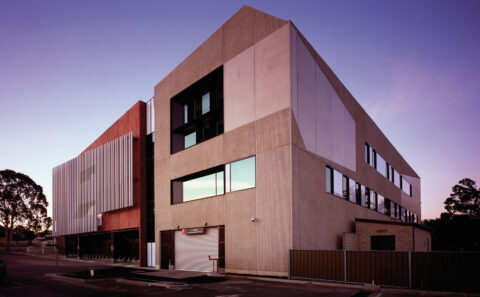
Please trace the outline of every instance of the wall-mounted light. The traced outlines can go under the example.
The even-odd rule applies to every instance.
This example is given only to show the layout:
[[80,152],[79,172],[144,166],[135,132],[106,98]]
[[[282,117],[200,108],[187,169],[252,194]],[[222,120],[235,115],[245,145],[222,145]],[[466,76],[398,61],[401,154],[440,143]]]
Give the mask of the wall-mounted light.
[[256,222],[257,218],[253,217],[251,218],[251,222]]

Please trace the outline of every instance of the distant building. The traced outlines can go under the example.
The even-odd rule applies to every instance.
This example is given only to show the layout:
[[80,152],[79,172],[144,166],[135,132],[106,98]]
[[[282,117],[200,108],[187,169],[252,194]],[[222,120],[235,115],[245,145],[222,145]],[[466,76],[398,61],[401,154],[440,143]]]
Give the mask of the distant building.
[[[154,87],[154,98],[146,104],[140,101],[79,157],[54,169],[54,236],[66,242],[66,253],[99,253],[140,258],[140,264],[165,269],[212,271],[213,257],[226,272],[287,276],[289,249],[343,249],[343,233],[355,232],[356,218],[410,223],[419,222],[421,214],[420,179],[304,37],[292,23],[244,6],[158,84]],[[80,250],[75,250],[73,242],[79,242]]]

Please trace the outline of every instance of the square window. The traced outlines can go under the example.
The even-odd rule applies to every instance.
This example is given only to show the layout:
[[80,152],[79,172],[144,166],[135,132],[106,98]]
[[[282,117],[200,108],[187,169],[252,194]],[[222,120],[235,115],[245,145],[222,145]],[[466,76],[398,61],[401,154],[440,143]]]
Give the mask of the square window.
[[196,144],[196,131],[185,136],[184,141],[184,148],[187,148]]

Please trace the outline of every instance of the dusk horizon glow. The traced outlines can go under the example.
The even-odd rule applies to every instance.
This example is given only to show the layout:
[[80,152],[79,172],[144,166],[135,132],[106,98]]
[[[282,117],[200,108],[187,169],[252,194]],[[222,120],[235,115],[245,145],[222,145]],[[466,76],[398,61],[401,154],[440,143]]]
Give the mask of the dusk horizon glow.
[[1,128],[0,169],[10,169],[27,174],[43,188],[49,202],[49,213],[51,217],[52,185],[52,168],[77,156],[124,113],[139,100],[146,101],[153,97],[154,86],[159,82],[239,9],[245,4],[280,18],[290,20],[294,23],[421,179],[422,205],[422,219],[437,218],[444,210],[443,203],[456,183],[463,178],[471,178],[480,184],[480,37],[480,1],[295,1],[183,1],[178,3],[157,1],[47,1],[0,1],[0,124]]

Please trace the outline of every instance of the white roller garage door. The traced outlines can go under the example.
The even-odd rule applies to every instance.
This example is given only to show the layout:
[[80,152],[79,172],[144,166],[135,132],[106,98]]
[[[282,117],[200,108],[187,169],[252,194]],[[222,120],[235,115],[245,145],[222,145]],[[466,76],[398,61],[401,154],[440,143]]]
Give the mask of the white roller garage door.
[[214,271],[213,266],[213,261],[208,260],[209,255],[214,258],[218,258],[218,239],[219,237],[218,228],[206,228],[204,234],[188,235],[182,234],[182,231],[175,231],[175,269],[180,270],[193,271],[210,272]]

